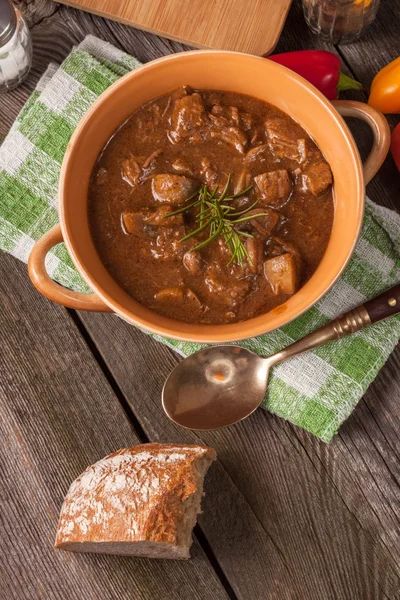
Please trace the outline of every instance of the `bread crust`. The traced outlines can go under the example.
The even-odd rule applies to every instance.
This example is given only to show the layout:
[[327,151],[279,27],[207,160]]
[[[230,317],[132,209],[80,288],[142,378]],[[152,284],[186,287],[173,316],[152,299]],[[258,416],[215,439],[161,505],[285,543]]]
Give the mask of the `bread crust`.
[[[208,466],[216,457],[215,450],[206,446],[194,445],[149,443],[119,450],[90,466],[72,483],[62,506],[55,543],[57,549],[84,551],[86,542],[93,552],[93,544],[103,545],[123,543],[121,553],[126,554],[127,543],[132,543],[132,554],[136,553],[134,547],[134,542],[155,542],[188,552],[188,547],[181,549],[177,535],[179,522],[182,518],[182,508],[185,502],[198,491],[196,462],[204,458]],[[146,554],[138,552],[141,556],[155,556],[151,553]],[[119,553],[116,546],[111,552]]]

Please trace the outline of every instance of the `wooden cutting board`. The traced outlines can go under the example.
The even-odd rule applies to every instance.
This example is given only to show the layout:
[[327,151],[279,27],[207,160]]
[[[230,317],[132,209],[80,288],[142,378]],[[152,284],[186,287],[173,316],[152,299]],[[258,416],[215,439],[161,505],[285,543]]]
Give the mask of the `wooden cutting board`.
[[65,4],[115,20],[172,39],[197,47],[232,50],[260,55],[272,52],[278,40],[292,0],[58,0]]

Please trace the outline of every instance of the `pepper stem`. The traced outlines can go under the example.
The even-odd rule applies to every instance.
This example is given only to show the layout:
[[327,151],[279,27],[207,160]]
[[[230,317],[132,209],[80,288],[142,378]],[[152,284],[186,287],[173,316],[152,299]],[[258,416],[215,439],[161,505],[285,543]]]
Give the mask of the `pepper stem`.
[[361,90],[363,89],[363,85],[359,82],[351,78],[341,71],[340,74],[339,79],[337,87],[338,94],[342,91],[348,90],[350,89],[357,90]]

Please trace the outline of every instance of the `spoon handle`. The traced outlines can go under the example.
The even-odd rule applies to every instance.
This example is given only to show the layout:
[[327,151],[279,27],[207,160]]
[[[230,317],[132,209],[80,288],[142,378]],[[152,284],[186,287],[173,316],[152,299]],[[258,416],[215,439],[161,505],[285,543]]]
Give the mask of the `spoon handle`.
[[394,315],[400,313],[400,284],[398,284],[378,296],[353,309],[299,340],[267,359],[271,366],[284,361],[290,358],[302,353],[361,330],[370,325]]

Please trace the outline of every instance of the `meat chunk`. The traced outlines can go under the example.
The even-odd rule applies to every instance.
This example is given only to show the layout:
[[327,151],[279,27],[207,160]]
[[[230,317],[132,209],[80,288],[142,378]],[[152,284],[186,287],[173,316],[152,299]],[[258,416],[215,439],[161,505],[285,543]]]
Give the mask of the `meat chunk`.
[[185,295],[185,299],[186,303],[191,311],[198,313],[205,311],[206,308],[202,303],[196,293],[191,290],[190,288],[186,288]]
[[192,94],[193,92],[192,87],[191,89],[188,85],[184,85],[172,91],[170,98],[172,102],[179,99],[185,96]]
[[189,273],[193,275],[197,275],[201,272],[202,268],[202,260],[200,252],[196,251],[189,251],[184,254],[183,259],[183,263],[185,267],[189,272]]
[[253,125],[254,119],[252,115],[248,113],[242,112],[240,114],[240,121],[245,131],[247,131],[251,129]]
[[145,159],[144,157],[136,157],[132,155],[122,161],[121,168],[121,173],[122,179],[134,189],[141,183],[144,183],[156,166],[156,158],[162,153],[162,149],[158,149]]
[[123,180],[127,183],[134,189],[139,183],[141,173],[141,169],[135,157],[132,155],[122,161],[121,168],[121,175]]
[[320,152],[314,152],[311,159],[305,167],[304,171],[300,172],[297,178],[298,183],[297,187],[301,193],[310,193],[314,196],[318,196],[324,193],[333,182],[331,170],[328,163],[324,159]]
[[293,184],[288,173],[285,169],[278,170],[264,173],[255,177],[254,180],[260,192],[262,203],[265,204],[276,207],[280,207],[288,201],[292,192]]
[[154,238],[150,238],[149,245],[150,249],[150,253],[154,260],[166,262],[176,261],[177,257],[182,256],[188,249],[186,242],[179,241],[185,236],[185,230],[184,226],[176,226],[174,227],[160,227],[157,231],[158,235]]
[[158,291],[155,295],[155,299],[158,301],[170,301],[179,303],[183,302],[184,296],[184,289],[177,287],[171,287],[167,288],[164,288]]
[[235,312],[231,311],[227,311],[224,316],[222,322],[224,323],[228,323],[234,320],[236,316]]
[[123,212],[121,215],[121,222],[124,233],[135,234],[139,234],[143,232],[143,228],[144,224],[143,220],[143,216],[141,212]]
[[217,250],[215,253],[214,257],[213,257],[217,264],[216,270],[219,270],[221,264],[225,266],[230,260],[232,255],[223,237],[219,237],[216,241],[217,246]]
[[245,164],[250,164],[256,162],[254,161],[265,163],[270,157],[270,152],[268,144],[261,144],[250,149],[247,153],[244,159]]
[[202,181],[209,187],[216,187],[219,175],[217,171],[212,164],[211,160],[208,158],[203,158],[201,161],[201,168],[200,172]]
[[264,275],[270,284],[272,289],[275,294],[283,293],[284,294],[293,295],[299,288],[300,279],[299,274],[299,270],[295,259],[291,253],[285,253],[264,261]]
[[211,139],[217,139],[235,148],[239,153],[244,154],[248,141],[245,134],[239,127],[231,126],[219,127],[221,126],[214,126],[209,133]]
[[203,183],[207,185],[211,189],[218,188],[218,192],[222,192],[226,185],[228,179],[228,175],[224,173],[220,173],[217,171],[209,158],[203,158],[201,161],[201,168],[200,172]]
[[[148,224],[156,226],[161,225],[166,225],[170,226],[173,221],[177,222],[175,217],[182,217],[182,215],[178,215],[165,219],[166,215],[173,211],[172,205],[164,205],[159,208],[155,210],[143,210],[143,221]],[[183,218],[180,221],[181,224],[183,222]]]
[[166,203],[175,206],[182,204],[195,192],[199,185],[193,180],[181,175],[159,174],[152,177],[152,191],[154,199],[161,203]]
[[253,130],[254,132],[250,140],[250,145],[253,146],[257,146],[262,145],[265,141],[265,136],[264,129],[259,126]]
[[284,118],[277,116],[268,119],[265,123],[265,128],[267,136],[268,145],[272,153],[278,158],[288,158],[301,164],[306,158],[306,142],[304,138],[298,136],[300,135],[293,127],[293,123],[288,123]]
[[[229,123],[228,119],[224,116],[224,113],[215,114],[211,111],[208,116],[212,127],[219,128],[228,127]],[[219,108],[223,108],[225,107],[221,107]]]
[[243,154],[248,143],[247,137],[244,132],[240,127],[239,118],[239,112],[236,107],[228,106],[214,105],[209,113],[210,127],[208,134],[212,139],[218,139],[234,147],[239,152]]
[[212,296],[216,295],[220,302],[230,308],[240,305],[240,304],[251,289],[251,278],[246,277],[246,271],[240,266],[236,265],[226,268],[226,261],[221,265],[217,262],[206,265],[205,274],[205,283]]
[[193,166],[190,162],[184,159],[180,158],[176,158],[172,163],[172,167],[174,171],[175,171],[179,174],[188,176],[192,176],[194,175],[194,171]]
[[262,240],[256,237],[252,237],[247,239],[245,244],[248,255],[248,268],[250,272],[255,274],[259,272],[261,268],[264,254],[264,246]]
[[189,311],[193,311],[196,313],[200,313],[203,309],[203,305],[196,294],[189,288],[175,287],[171,287],[169,288],[164,288],[158,291],[155,295],[155,300],[159,303],[172,303],[185,306]]
[[143,232],[145,225],[164,227],[168,227],[183,226],[183,214],[174,215],[167,218],[165,217],[174,210],[170,205],[164,205],[155,210],[144,209],[138,212],[133,212],[127,211],[122,213],[121,218],[124,231],[131,234],[138,234]]
[[182,139],[189,138],[196,142],[201,141],[200,129],[207,124],[207,116],[201,96],[197,93],[193,93],[179,98],[174,102],[171,119],[171,123],[172,127],[168,134],[170,141],[174,143],[179,143]]
[[183,226],[183,215],[179,214],[168,217],[166,216],[173,211],[173,207],[170,205],[164,205],[154,210],[143,210],[143,219],[144,223],[154,226],[163,226],[167,227],[176,226]]
[[263,216],[252,219],[241,225],[241,229],[246,228],[246,225],[253,228],[257,231],[259,235],[265,238],[268,238],[276,227],[280,219],[279,214],[274,210],[270,208],[265,208],[263,207],[258,209],[256,208],[251,210],[246,213],[246,217],[263,213]]
[[147,170],[152,168],[155,164],[156,158],[164,151],[161,149],[157,149],[146,159],[142,166],[142,169]]
[[227,117],[229,121],[233,124],[237,126],[239,125],[240,117],[238,108],[233,106],[229,106],[227,109]]
[[238,194],[248,187],[250,187],[249,186],[251,182],[251,173],[245,168],[239,173],[235,179],[233,192],[234,194]]
[[[228,125],[239,126],[240,122],[240,116],[239,111],[237,107],[229,106],[225,106],[218,104],[214,104],[211,109],[209,116],[213,123],[221,123],[224,125]],[[222,119],[219,121],[213,117],[218,117]]]

